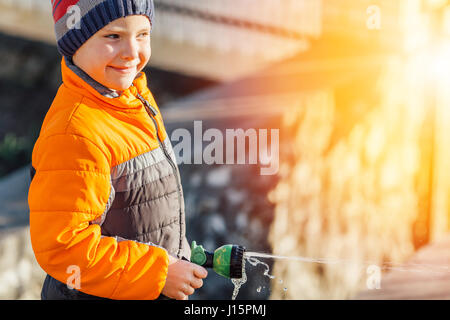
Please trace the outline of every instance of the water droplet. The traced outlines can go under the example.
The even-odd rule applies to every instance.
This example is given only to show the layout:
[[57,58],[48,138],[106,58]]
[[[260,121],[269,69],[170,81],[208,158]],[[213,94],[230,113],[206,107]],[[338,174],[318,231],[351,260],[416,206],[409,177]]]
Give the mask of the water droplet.
[[248,262],[254,266],[258,266],[256,265],[261,264],[265,267],[264,276],[270,277],[268,278],[273,279],[276,277],[274,276],[269,274],[270,268],[267,263],[262,262],[257,259],[253,257],[252,258],[248,257],[246,257]]

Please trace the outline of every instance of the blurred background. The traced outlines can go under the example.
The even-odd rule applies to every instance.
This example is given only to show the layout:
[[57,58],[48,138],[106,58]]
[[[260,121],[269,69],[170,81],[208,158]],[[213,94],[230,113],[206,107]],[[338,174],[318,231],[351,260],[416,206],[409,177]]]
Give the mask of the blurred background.
[[[240,290],[237,299],[352,299],[366,288],[366,268],[369,262],[376,265],[403,263],[427,245],[448,237],[450,228],[450,136],[445,133],[450,124],[450,0],[155,0],[156,18],[152,35],[152,57],[146,71],[150,87],[163,114],[169,134],[179,127],[194,132],[194,121],[202,121],[203,129],[279,129],[279,171],[273,175],[261,175],[259,164],[180,164],[186,203],[188,241],[195,240],[209,250],[227,243],[242,244],[249,250],[286,256],[341,260],[347,262],[331,264],[301,262],[287,259],[265,260],[274,279],[264,276],[264,267],[247,264],[247,281]],[[61,57],[56,50],[50,0],[0,0],[0,299],[39,299],[44,274],[34,259],[29,239],[27,195],[31,154],[43,120],[61,82],[60,67]],[[211,273],[203,288],[195,293],[192,299],[231,299],[233,288],[231,281]]]

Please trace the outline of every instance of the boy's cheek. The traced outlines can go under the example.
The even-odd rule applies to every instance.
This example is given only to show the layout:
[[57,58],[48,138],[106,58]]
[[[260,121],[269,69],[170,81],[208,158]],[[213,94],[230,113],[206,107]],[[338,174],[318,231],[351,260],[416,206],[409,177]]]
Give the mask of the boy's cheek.
[[120,51],[118,47],[117,49],[117,46],[108,45],[107,47],[99,48],[98,52],[100,53],[100,58],[104,61],[110,61],[112,60],[120,54]]

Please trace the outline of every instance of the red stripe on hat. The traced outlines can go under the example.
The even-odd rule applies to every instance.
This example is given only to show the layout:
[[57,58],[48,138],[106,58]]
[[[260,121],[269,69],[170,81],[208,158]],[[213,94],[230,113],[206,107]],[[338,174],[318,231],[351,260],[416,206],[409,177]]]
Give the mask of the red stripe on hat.
[[56,5],[61,1],[58,0],[51,0],[52,4],[52,9],[54,10]]
[[[55,23],[65,15],[69,6],[77,4],[80,0],[62,0],[61,3],[58,4],[56,8],[54,8],[53,16]],[[55,3],[56,4],[60,1],[58,0],[56,0]]]

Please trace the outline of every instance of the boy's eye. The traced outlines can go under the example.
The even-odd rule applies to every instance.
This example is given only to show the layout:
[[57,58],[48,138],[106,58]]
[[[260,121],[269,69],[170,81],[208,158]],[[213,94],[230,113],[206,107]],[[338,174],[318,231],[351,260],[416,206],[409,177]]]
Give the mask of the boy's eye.
[[[112,39],[119,39],[120,37],[120,35],[118,34],[108,34],[104,36],[105,38]],[[151,34],[148,32],[143,32],[137,35],[138,38],[145,38],[149,36]]]
[[143,38],[141,37],[145,37],[149,36],[149,32],[142,32],[144,33],[140,33],[139,36],[139,37]]
[[105,38],[116,39],[120,38],[119,37],[119,35],[117,34],[108,34],[110,35],[106,35]]

